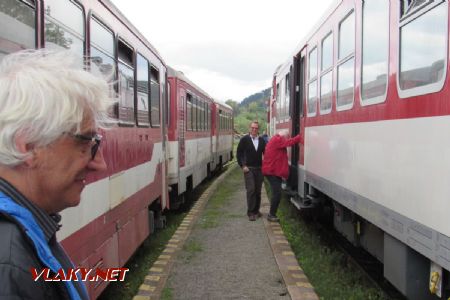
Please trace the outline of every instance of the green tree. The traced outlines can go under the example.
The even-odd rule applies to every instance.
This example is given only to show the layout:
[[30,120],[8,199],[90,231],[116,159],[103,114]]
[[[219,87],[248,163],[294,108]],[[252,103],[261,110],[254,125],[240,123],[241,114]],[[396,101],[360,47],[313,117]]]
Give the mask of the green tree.
[[239,103],[231,99],[230,99],[225,102],[225,103],[231,107],[232,107],[233,111],[233,116],[237,116],[239,113]]

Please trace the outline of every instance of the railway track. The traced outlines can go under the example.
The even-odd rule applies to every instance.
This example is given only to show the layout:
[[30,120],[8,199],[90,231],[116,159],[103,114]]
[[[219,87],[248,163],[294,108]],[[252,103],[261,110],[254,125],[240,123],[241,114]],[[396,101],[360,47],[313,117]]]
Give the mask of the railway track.
[[382,292],[385,299],[394,300],[405,300],[406,298],[390,283],[383,277],[383,264],[363,249],[355,246],[347,240],[329,224],[316,219],[312,223],[310,216],[303,218],[308,224],[314,230],[321,236],[324,243],[329,247],[342,253],[344,255],[340,265],[344,268],[350,265],[355,267],[365,274],[367,278],[373,285],[378,287]]

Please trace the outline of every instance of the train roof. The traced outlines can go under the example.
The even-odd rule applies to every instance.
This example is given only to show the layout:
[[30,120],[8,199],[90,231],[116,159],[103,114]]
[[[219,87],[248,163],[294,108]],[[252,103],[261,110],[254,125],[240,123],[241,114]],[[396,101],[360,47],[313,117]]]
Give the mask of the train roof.
[[161,60],[164,65],[166,64],[164,60],[160,54],[157,50],[148,40],[133,24],[110,0],[97,0],[101,3],[105,5],[105,7],[111,11],[111,13],[118,17],[118,18],[125,26],[129,28],[130,32],[131,32],[140,40],[147,46],[148,46],[153,53]]
[[215,103],[219,104],[218,105],[222,106],[231,110],[233,110],[233,108],[227,104],[219,100],[215,99],[213,99]]
[[278,66],[275,72],[274,76],[279,77],[279,75],[283,75],[287,74],[290,70],[290,66],[291,66],[293,62],[293,58],[292,57],[288,57],[290,58],[284,63]]
[[199,87],[188,78],[185,76],[183,72],[176,70],[173,68],[169,66],[167,66],[167,76],[170,77],[175,77],[180,79],[184,81],[202,93],[210,99],[212,99],[212,97],[206,92]]

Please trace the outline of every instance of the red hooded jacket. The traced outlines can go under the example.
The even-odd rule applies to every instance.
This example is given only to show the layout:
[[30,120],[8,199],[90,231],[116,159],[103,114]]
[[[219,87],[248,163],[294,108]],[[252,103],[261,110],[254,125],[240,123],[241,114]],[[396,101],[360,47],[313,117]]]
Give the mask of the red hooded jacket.
[[299,143],[304,144],[303,136],[299,135],[293,138],[287,139],[277,134],[271,138],[266,146],[263,161],[262,167],[262,171],[263,175],[272,175],[280,177],[287,179],[289,175],[289,170],[287,150],[286,148],[295,144]]

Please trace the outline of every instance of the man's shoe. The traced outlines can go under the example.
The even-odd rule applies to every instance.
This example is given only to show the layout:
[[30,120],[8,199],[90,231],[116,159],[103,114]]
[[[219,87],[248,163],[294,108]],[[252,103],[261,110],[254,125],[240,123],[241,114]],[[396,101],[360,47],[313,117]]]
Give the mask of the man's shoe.
[[275,216],[269,215],[268,214],[267,219],[268,221],[273,222],[279,222],[279,218]]
[[249,221],[256,221],[256,216],[254,215],[250,215],[249,217]]
[[255,214],[256,218],[258,218],[262,217],[262,216],[261,212],[259,212]]

